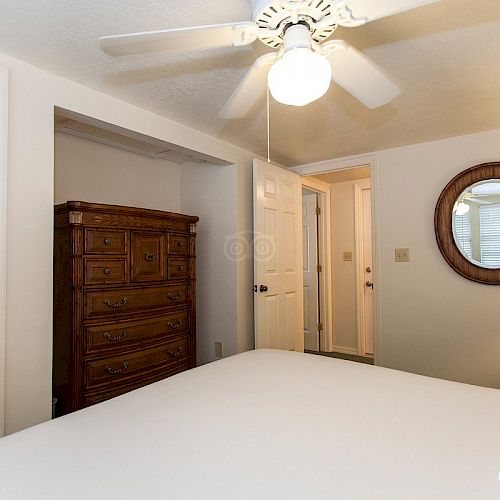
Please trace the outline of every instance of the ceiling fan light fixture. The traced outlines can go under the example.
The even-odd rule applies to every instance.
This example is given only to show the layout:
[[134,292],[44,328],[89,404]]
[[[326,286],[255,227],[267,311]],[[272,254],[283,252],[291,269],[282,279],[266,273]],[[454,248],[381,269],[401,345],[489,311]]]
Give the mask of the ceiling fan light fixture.
[[332,73],[330,64],[326,58],[308,48],[297,48],[288,51],[271,68],[268,75],[268,84],[272,97],[282,104],[296,106],[304,106],[317,100],[327,93],[331,83]]

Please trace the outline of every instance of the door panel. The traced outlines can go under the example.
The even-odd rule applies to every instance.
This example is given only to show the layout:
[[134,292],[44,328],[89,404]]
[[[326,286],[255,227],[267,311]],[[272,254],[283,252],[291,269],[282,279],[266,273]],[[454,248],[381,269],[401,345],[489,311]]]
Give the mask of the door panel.
[[316,213],[317,201],[317,194],[302,194],[302,234],[303,256],[304,304],[304,346],[306,350],[320,351],[318,325],[319,321],[318,306],[318,284],[317,261],[317,217]]
[[363,189],[362,193],[363,213],[363,253],[364,281],[364,317],[363,321],[364,325],[364,337],[365,341],[364,350],[366,354],[373,355],[374,351],[373,328],[373,287],[366,284],[373,283],[372,239],[372,226],[371,203],[371,189]]
[[255,301],[255,335],[257,348],[273,348],[302,351],[303,347],[302,261],[301,234],[301,183],[298,175],[260,160],[254,160],[254,245],[256,294]]
[[131,282],[144,282],[166,280],[165,272],[164,243],[164,236],[157,234],[149,234],[132,232],[132,263]]

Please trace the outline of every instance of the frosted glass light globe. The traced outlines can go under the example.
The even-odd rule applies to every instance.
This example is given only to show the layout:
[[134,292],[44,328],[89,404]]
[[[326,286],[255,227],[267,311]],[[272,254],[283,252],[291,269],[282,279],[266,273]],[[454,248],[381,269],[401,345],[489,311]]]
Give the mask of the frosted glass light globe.
[[322,97],[330,87],[332,74],[330,65],[326,58],[307,48],[298,48],[287,51],[284,56],[271,67],[268,76],[268,83],[270,91],[274,99],[283,104],[297,106],[304,106]]

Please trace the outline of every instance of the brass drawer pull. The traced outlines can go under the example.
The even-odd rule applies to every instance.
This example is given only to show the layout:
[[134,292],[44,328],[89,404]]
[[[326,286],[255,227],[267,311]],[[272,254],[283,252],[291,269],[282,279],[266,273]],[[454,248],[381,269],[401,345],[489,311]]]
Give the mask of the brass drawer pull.
[[104,299],[104,304],[112,308],[120,308],[124,306],[128,303],[128,297],[124,297],[120,302],[116,303],[113,303],[109,300],[111,299]]
[[172,329],[178,329],[182,327],[183,325],[183,321],[181,320],[179,320],[175,323],[174,323],[170,321],[167,322],[168,327]]
[[129,331],[125,330],[121,334],[117,336],[113,336],[110,332],[107,332],[103,333],[103,337],[108,340],[111,341],[116,342],[121,340],[128,336],[128,332]]
[[126,371],[128,368],[129,367],[128,362],[124,362],[121,368],[115,370],[110,366],[105,366],[105,371],[110,374],[113,375],[119,375]]
[[178,266],[177,269],[179,272],[183,272],[187,269],[183,266]]
[[181,292],[177,291],[175,292],[169,292],[167,296],[172,301],[176,301],[180,299],[181,297]]
[[111,274],[111,269],[109,268],[105,268],[103,271],[104,274],[107,275]]
[[145,254],[145,260],[148,262],[152,262],[154,259],[155,255],[153,253],[149,252]]
[[109,238],[105,238],[103,241],[103,244],[106,246],[110,246],[111,244],[111,240]]
[[182,351],[180,347],[179,347],[174,351],[169,351],[169,355],[173,358],[174,358],[178,357],[181,353]]

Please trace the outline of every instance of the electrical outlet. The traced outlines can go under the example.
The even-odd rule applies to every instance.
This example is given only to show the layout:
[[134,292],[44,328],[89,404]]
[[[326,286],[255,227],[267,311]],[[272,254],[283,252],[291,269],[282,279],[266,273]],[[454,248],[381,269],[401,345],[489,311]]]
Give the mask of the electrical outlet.
[[396,248],[395,251],[395,262],[409,262],[410,260],[410,249],[408,248]]
[[343,261],[346,262],[352,262],[353,260],[353,253],[351,252],[344,252],[343,255]]
[[215,357],[218,358],[222,358],[223,356],[223,343],[221,342],[215,342]]

